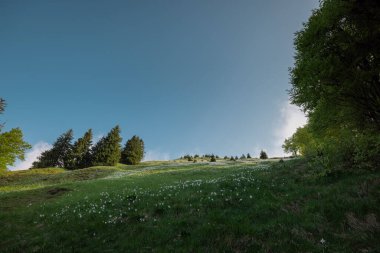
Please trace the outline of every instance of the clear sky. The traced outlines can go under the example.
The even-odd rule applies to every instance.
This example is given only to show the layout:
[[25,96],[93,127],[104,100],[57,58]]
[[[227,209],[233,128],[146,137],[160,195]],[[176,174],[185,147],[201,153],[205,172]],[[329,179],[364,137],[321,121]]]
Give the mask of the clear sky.
[[134,134],[144,138],[148,159],[174,158],[187,153],[215,153],[221,155],[238,155],[249,152],[257,157],[260,148],[268,150],[269,156],[281,154],[280,146],[283,138],[305,121],[298,111],[287,104],[288,96],[286,90],[290,88],[288,70],[292,66],[294,53],[293,42],[294,34],[311,15],[311,9],[318,7],[318,0],[227,0],[116,1],[83,0],[79,1],[2,0],[0,4],[0,97],[6,99],[8,105],[4,114],[0,116],[0,122],[6,122],[5,130],[15,127],[21,127],[27,141],[36,147],[51,143],[63,132],[72,127],[76,138],[81,136],[88,128],[92,128],[96,136],[104,135],[118,123],[122,129],[123,143]]

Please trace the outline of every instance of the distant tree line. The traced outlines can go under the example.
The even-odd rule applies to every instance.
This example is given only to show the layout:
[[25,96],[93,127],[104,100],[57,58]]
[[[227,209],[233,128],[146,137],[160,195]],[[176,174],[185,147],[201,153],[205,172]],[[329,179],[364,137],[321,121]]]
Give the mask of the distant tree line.
[[33,164],[32,168],[62,167],[71,170],[84,168],[92,166],[114,166],[120,162],[126,164],[137,164],[144,158],[144,144],[143,140],[136,136],[127,141],[123,149],[120,144],[122,140],[119,126],[115,126],[109,133],[93,145],[92,140],[93,136],[91,128],[80,138],[73,143],[73,130],[69,130],[61,135],[54,143],[51,149],[44,151]]
[[[197,154],[196,154],[193,156],[188,154],[181,157],[180,158],[180,159],[184,159],[188,161],[191,161],[196,162],[197,160],[197,158],[208,160],[211,162],[216,162],[216,159],[220,159],[221,158],[217,155],[211,154],[206,154],[201,156]],[[251,159],[252,157],[250,153],[245,154],[247,155],[243,154],[240,157],[240,158],[237,156],[224,156],[223,159],[225,160],[236,161],[240,159],[241,160]],[[260,155],[260,159],[268,159],[268,156],[266,152],[262,150],[261,149]]]

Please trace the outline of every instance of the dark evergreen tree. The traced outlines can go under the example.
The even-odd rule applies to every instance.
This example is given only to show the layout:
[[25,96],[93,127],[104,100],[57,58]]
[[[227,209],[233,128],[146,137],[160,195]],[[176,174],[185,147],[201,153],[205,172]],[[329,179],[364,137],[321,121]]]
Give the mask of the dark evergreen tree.
[[236,157],[235,155],[235,161],[239,160],[238,159],[237,155]]
[[227,160],[228,158],[228,156],[224,156],[224,160]]
[[250,154],[251,153],[247,153],[247,159],[248,159],[252,158]]
[[260,159],[268,159],[267,153],[263,150],[261,150],[260,155]]
[[144,156],[144,143],[142,139],[135,135],[130,139],[126,142],[125,146],[121,154],[121,163],[132,165],[133,165],[137,164],[141,162]]
[[240,158],[242,160],[246,159],[246,157],[243,153]]
[[216,156],[212,154],[211,157],[210,162],[216,162]]
[[33,163],[33,168],[37,168],[56,167],[65,168],[70,165],[72,154],[72,144],[71,144],[73,137],[73,130],[71,129],[66,132],[60,136],[58,138],[53,145],[51,149],[44,152],[38,157],[38,160]]
[[234,161],[235,160],[233,156],[231,156],[230,159],[230,161]]
[[[0,113],[1,115],[4,111],[4,107],[5,109],[6,104],[4,99],[0,98]],[[3,126],[0,122],[0,131]]]
[[92,150],[92,154],[91,165],[96,166],[115,166],[120,160],[121,155],[121,151],[120,142],[123,140],[120,136],[120,127],[116,126],[109,132],[107,136],[100,139],[95,145]]
[[0,114],[3,113],[5,106],[5,100],[1,98],[0,99]]
[[92,131],[90,128],[84,135],[82,138],[80,138],[74,143],[71,154],[71,158],[66,168],[71,169],[78,169],[85,168],[91,166],[91,156],[92,136]]

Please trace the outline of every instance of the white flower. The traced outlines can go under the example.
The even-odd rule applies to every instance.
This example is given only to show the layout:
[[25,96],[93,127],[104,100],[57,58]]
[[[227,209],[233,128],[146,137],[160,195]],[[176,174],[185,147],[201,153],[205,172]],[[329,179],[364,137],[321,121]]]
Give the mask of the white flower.
[[320,241],[321,244],[325,244],[326,242],[326,241],[323,237]]

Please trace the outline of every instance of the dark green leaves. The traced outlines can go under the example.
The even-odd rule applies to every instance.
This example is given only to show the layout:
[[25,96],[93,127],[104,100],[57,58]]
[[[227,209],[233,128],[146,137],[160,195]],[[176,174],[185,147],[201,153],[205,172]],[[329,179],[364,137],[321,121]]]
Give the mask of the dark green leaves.
[[121,154],[121,163],[128,164],[132,164],[132,165],[140,163],[144,156],[144,143],[142,139],[135,135],[129,140],[127,142]]

